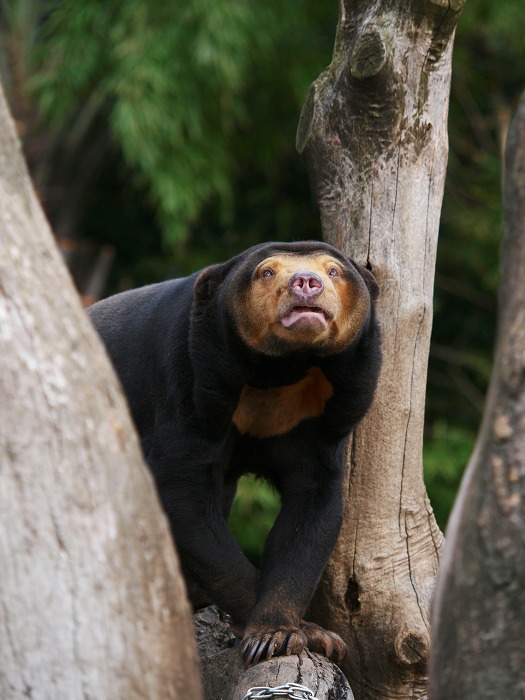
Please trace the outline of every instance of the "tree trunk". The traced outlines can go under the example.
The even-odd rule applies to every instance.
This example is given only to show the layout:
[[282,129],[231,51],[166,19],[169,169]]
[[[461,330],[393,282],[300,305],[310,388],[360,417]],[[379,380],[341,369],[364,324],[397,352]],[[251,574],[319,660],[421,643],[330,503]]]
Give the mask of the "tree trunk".
[[380,285],[379,313],[383,342],[383,367],[373,407],[348,446],[348,474],[344,526],[312,608],[315,618],[344,637],[351,651],[345,669],[356,698],[422,698],[427,696],[426,666],[429,647],[429,604],[443,541],[427,498],[422,475],[422,446],[425,389],[432,314],[432,297],[438,228],[447,156],[447,118],[453,37],[463,0],[413,0],[409,2],[341,0],[339,22],[332,64],[312,85],[304,105],[297,136],[298,149],[305,152],[317,192],[325,239],[373,271]]
[[30,184],[3,95],[0,88],[0,562],[0,696],[7,700],[61,698],[197,700],[201,695],[189,607],[172,543],[121,392],[106,356],[81,307]]
[[465,475],[447,530],[447,545],[441,568],[433,606],[433,650],[431,668],[432,697],[436,700],[447,698],[470,698],[522,700],[525,695],[525,336],[525,92],[508,134],[504,186],[504,233],[502,249],[498,336],[495,360],[484,418],[473,455]]

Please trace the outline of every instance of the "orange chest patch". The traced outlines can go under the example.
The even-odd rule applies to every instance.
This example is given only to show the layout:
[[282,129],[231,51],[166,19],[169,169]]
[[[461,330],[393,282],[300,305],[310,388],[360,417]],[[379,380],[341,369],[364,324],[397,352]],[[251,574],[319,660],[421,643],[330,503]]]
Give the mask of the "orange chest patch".
[[312,367],[308,371],[306,376],[297,383],[290,385],[260,389],[245,385],[242,391],[237,407],[233,416],[232,421],[241,434],[248,434],[254,437],[263,438],[285,434],[305,419],[321,415],[324,410],[326,401],[333,395],[333,388],[319,367]]

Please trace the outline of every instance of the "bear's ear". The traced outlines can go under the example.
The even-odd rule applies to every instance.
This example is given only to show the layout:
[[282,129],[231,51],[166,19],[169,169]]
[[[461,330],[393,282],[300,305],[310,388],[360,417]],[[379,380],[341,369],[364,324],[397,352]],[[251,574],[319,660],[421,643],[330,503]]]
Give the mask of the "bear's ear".
[[379,287],[375,278],[371,271],[360,265],[356,263],[352,260],[350,260],[351,264],[355,267],[358,272],[363,279],[369,291],[371,299],[375,301],[379,295]]
[[215,264],[203,269],[197,277],[194,286],[194,294],[195,302],[199,305],[204,305],[214,297],[232,267],[231,260],[225,263]]
[[212,297],[213,297],[223,278],[220,271],[220,265],[213,265],[201,271],[196,280],[194,286],[194,292],[195,300],[199,303],[204,303]]

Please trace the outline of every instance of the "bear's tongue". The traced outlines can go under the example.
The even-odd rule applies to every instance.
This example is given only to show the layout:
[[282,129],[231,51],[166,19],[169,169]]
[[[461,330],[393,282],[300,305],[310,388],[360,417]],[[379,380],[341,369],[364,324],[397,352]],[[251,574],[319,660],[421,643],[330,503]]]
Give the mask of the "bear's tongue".
[[316,320],[320,321],[325,328],[328,326],[324,312],[320,308],[304,306],[295,306],[287,315],[281,318],[281,322],[284,327],[288,328],[298,321],[303,319],[310,321]]

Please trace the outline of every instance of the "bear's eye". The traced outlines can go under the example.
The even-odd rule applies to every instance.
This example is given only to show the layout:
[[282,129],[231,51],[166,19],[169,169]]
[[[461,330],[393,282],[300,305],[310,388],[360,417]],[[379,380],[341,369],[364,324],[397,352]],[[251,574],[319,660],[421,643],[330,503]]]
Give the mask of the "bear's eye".
[[339,276],[339,272],[337,268],[333,267],[331,268],[330,269],[328,273],[330,275],[328,276],[335,277]]
[[264,268],[266,269],[262,270],[261,275],[262,278],[269,278],[273,276],[274,275],[274,271],[270,268]]

